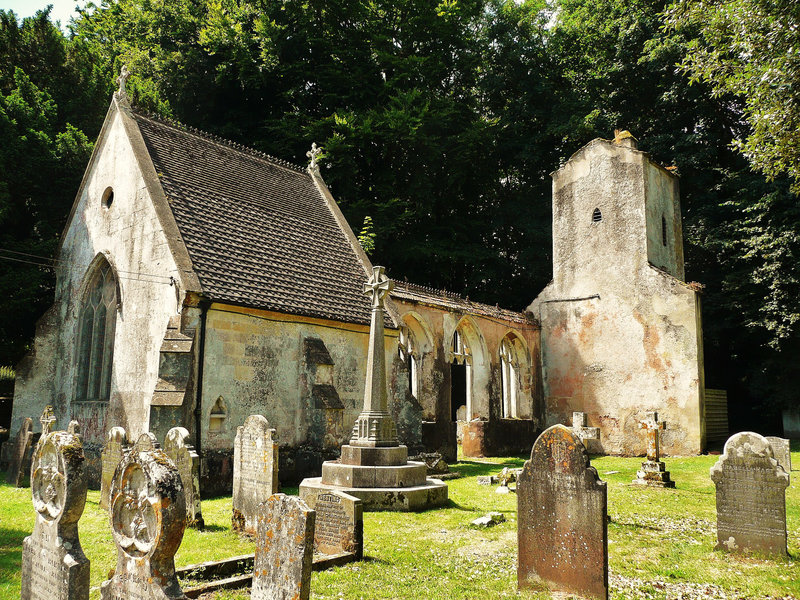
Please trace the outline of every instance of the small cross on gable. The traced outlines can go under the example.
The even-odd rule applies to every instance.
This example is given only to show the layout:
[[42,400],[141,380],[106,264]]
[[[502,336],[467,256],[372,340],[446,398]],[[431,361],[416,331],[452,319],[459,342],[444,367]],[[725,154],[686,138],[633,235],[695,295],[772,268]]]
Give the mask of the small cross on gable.
[[126,83],[129,76],[129,72],[126,65],[122,65],[120,75],[116,79],[116,83],[119,85],[117,93],[119,97],[126,95]]
[[306,153],[306,157],[310,158],[310,162],[309,166],[312,170],[316,170],[318,167],[317,161],[319,156],[323,151],[322,147],[318,147],[316,143],[312,143],[311,150]]
[[364,284],[364,294],[370,296],[373,309],[382,308],[385,296],[394,288],[394,283],[385,276],[385,269],[381,266],[373,266],[373,272],[368,282]]

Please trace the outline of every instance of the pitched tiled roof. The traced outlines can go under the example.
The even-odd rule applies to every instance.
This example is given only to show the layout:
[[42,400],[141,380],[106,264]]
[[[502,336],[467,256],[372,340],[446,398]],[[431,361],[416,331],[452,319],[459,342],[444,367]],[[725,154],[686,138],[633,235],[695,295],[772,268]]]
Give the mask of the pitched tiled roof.
[[364,268],[311,177],[305,170],[247,148],[171,122],[165,122],[135,110],[131,114],[138,125],[200,282],[204,294],[212,300],[288,313],[355,323],[370,323],[370,301],[362,292],[367,276]]
[[535,318],[527,313],[513,311],[495,306],[474,302],[463,298],[458,294],[444,290],[436,289],[407,282],[396,281],[391,297],[398,301],[404,301],[417,302],[451,310],[519,323],[535,323]]

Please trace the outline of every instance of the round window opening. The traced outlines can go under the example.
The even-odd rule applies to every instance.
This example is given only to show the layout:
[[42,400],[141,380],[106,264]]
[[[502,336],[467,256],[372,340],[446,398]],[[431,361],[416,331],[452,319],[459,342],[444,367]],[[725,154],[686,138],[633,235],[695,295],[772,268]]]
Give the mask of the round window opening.
[[102,203],[103,207],[107,209],[110,208],[113,203],[114,199],[114,193],[112,188],[108,187],[104,192],[102,198]]

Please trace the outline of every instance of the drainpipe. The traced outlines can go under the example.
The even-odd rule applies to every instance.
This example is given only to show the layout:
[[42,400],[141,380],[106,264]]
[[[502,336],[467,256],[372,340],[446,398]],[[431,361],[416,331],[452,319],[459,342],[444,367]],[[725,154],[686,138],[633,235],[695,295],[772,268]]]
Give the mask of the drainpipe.
[[206,328],[207,315],[211,302],[205,299],[200,301],[199,306],[201,311],[200,318],[200,326],[198,356],[198,362],[196,392],[196,405],[194,413],[195,419],[195,449],[202,461],[201,434],[202,410],[202,399],[204,372],[205,350]]

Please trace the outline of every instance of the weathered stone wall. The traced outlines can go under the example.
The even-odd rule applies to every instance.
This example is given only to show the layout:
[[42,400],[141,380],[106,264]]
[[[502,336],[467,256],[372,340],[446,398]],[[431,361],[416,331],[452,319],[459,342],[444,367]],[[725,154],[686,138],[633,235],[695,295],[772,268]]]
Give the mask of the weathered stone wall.
[[[528,308],[542,322],[542,368],[547,425],[570,422],[572,411],[587,412],[589,425],[601,427],[601,450],[610,453],[643,454],[647,445],[637,423],[647,411],[655,411],[668,423],[661,446],[667,454],[695,454],[704,447],[702,333],[699,295],[683,281],[683,259],[677,178],[634,148],[597,139],[576,153],[553,177],[553,280]],[[666,223],[667,245],[662,244],[662,215]],[[592,218],[596,208],[603,218]]]
[[[348,440],[363,403],[369,326],[313,319],[261,310],[213,304],[207,314],[202,388],[201,445],[204,483],[216,478],[226,478],[225,486],[230,487],[230,480],[226,475],[237,427],[251,414],[263,414],[276,432],[281,451],[280,478],[283,484],[319,470],[322,459],[338,457],[339,447]],[[390,407],[394,410],[402,383],[398,381],[399,364],[397,330],[386,329],[385,343]],[[321,340],[334,365],[308,365],[307,339]],[[321,398],[315,396],[315,386],[329,386],[327,396],[338,395],[342,408],[325,408]],[[227,413],[220,424],[211,425],[212,410],[221,397]],[[418,439],[402,439],[413,447],[421,445]],[[402,435],[403,429],[398,422],[398,432]]]
[[[117,425],[125,427],[133,439],[148,430],[149,407],[158,372],[159,351],[170,316],[179,313],[182,291],[169,283],[169,275],[179,276],[164,231],[148,193],[143,175],[139,168],[120,113],[115,111],[101,136],[61,243],[54,304],[39,323],[33,352],[21,362],[17,377],[12,428],[16,428],[24,417],[39,415],[46,404],[52,404],[58,420],[56,428],[65,428],[71,418],[80,421],[92,480],[99,474],[99,454],[107,428]],[[75,402],[75,383],[77,324],[87,274],[99,254],[105,255],[117,276],[119,308],[117,312],[110,402]],[[113,187],[114,199],[110,207],[103,207],[102,198],[107,187]]]

